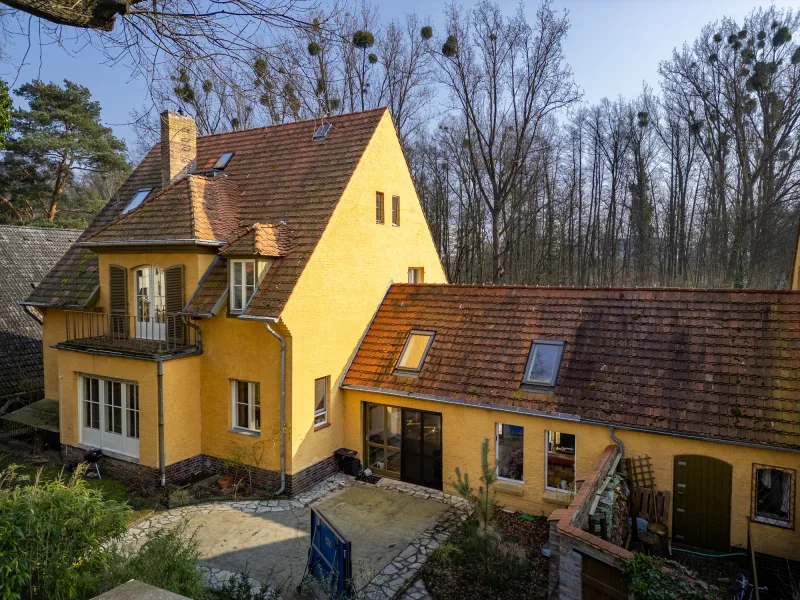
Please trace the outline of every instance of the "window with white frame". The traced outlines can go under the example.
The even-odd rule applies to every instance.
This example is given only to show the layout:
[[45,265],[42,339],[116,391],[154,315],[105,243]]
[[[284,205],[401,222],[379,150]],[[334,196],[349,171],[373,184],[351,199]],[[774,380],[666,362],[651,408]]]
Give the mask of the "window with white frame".
[[254,382],[232,380],[231,387],[233,414],[232,420],[234,428],[250,430],[251,431],[260,431],[260,420],[261,416],[260,409],[259,384]]
[[257,277],[255,260],[231,260],[229,264],[230,276],[230,312],[242,312],[245,306],[252,296],[255,290]]
[[757,522],[793,529],[795,497],[795,471],[791,469],[754,464],[753,471],[752,519]]
[[384,224],[384,194],[381,192],[376,192],[376,224]]
[[314,423],[315,427],[328,423],[328,407],[329,385],[329,377],[326,377],[315,379],[315,402]]
[[81,420],[80,440],[82,444],[96,447],[133,457],[139,457],[139,409],[138,384],[134,382],[101,378],[87,375],[79,377],[79,385]]
[[567,492],[575,490],[575,463],[576,435],[552,431],[545,431],[546,456],[545,475],[545,485],[547,489]]
[[392,196],[392,226],[400,226],[400,196]]
[[408,270],[408,282],[412,284],[419,284],[424,282],[424,269],[421,267],[410,267]]
[[497,425],[496,444],[497,476],[501,479],[523,482],[524,468],[524,427],[499,423]]

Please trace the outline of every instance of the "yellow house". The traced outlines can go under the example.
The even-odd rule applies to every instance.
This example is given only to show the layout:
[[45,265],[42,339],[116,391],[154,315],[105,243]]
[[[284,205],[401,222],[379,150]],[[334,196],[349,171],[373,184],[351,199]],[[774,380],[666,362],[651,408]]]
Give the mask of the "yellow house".
[[380,474],[447,490],[457,468],[476,479],[480,471],[480,441],[489,439],[491,460],[497,462],[497,497],[503,505],[542,516],[569,505],[609,445],[643,465],[656,491],[670,491],[668,530],[673,544],[720,552],[738,548],[800,560],[800,537],[796,529],[796,490],[800,453],[800,293],[631,289],[603,290],[447,285],[412,285],[398,282],[387,293],[344,378],[345,446],[361,451],[366,465]]
[[381,109],[349,115],[197,138],[194,120],[168,111],[161,116],[161,143],[152,149],[100,215],[25,302],[44,312],[45,398],[58,401],[61,441],[66,461],[77,462],[89,446],[103,449],[103,469],[113,475],[151,485],[205,471],[223,471],[225,458],[256,465],[260,481],[288,494],[300,492],[337,470],[333,452],[345,444],[344,402],[339,383],[354,350],[387,287],[394,281],[446,281],[388,110]]

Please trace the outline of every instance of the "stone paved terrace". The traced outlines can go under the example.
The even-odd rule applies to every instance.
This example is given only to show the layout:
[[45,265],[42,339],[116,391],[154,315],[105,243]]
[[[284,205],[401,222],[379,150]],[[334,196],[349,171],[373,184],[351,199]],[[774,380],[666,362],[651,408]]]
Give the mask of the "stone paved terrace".
[[[185,518],[196,532],[203,557],[199,566],[212,586],[218,587],[236,571],[247,565],[256,585],[260,579],[278,588],[285,598],[296,597],[295,588],[301,579],[309,546],[310,506],[319,506],[354,543],[354,577],[363,597],[372,600],[388,600],[394,598],[421,600],[429,597],[418,574],[428,554],[448,538],[454,527],[467,516],[466,502],[455,496],[385,478],[376,485],[361,483],[339,473],[310,490],[293,498],[257,501],[209,502],[169,510],[137,523],[128,531],[127,541],[138,545],[160,528],[173,526]],[[371,534],[364,519],[365,512],[373,515],[375,531]],[[392,501],[391,494],[402,494],[405,498]],[[399,521],[393,530],[392,521]]]

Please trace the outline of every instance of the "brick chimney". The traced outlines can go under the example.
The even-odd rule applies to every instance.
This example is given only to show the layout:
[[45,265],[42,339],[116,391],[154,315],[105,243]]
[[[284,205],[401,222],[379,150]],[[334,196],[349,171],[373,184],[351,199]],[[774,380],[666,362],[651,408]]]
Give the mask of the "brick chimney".
[[170,111],[165,111],[160,115],[161,135],[161,154],[162,188],[165,188],[181,176],[186,174],[194,163],[196,156],[196,127],[195,120],[191,117]]

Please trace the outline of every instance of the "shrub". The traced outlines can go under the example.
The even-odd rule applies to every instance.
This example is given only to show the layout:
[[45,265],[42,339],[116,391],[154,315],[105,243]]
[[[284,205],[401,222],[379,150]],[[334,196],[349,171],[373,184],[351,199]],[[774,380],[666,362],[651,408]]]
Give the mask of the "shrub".
[[681,598],[685,600],[703,600],[709,597],[718,597],[712,592],[716,589],[700,580],[696,580],[693,576],[677,563],[669,563],[670,571],[666,570],[665,562],[654,557],[640,553],[636,553],[624,566],[623,573],[628,584],[628,590],[636,600],[670,600],[674,598]]
[[169,499],[169,508],[175,508],[185,506],[189,504],[191,500],[191,497],[187,489],[183,488],[177,490],[170,494]]
[[101,550],[102,544],[124,533],[130,509],[124,504],[113,501],[106,501],[98,490],[88,488],[82,477],[86,467],[78,467],[69,479],[60,474],[55,480],[44,482],[40,479],[41,471],[26,485],[17,485],[14,465],[0,472],[0,597],[8,600],[27,599],[70,600],[81,595],[89,584],[109,567],[109,556]]
[[133,579],[189,597],[200,597],[205,587],[203,577],[196,567],[199,556],[198,543],[194,534],[188,534],[188,523],[183,521],[170,530],[160,529],[137,551],[116,546],[109,549],[110,561],[110,568],[104,579],[102,588],[107,590]]

